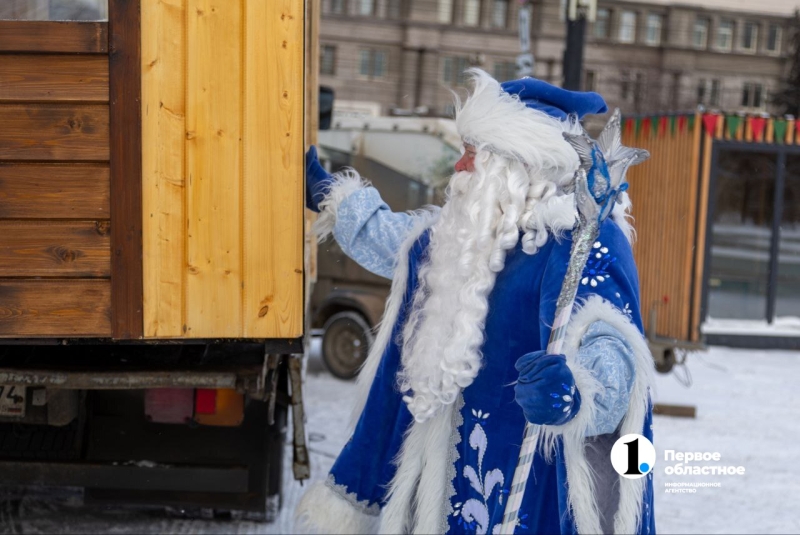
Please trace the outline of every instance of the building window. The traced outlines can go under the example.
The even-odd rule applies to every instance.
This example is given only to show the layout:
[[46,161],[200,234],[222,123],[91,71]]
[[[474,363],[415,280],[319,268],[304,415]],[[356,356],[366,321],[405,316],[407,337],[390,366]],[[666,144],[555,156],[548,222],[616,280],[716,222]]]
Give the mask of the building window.
[[584,74],[584,91],[596,91],[596,72],[591,70],[586,70]]
[[508,23],[508,12],[509,0],[493,0],[492,15],[492,26],[495,28],[506,28]]
[[345,0],[330,0],[330,13],[335,14],[344,14],[345,10]]
[[370,78],[381,78],[386,75],[387,65],[386,67],[387,60],[385,51],[373,49],[363,49],[360,51],[359,74],[362,76]]
[[611,14],[611,10],[602,8],[601,9],[597,9],[596,16],[593,28],[593,33],[595,38],[604,39],[609,37]]
[[697,83],[697,104],[705,104],[706,98],[706,91],[707,81],[704,79],[699,79]]
[[438,7],[438,21],[441,23],[448,24],[452,22],[453,4],[453,0],[439,0]]
[[742,50],[754,52],[757,46],[758,32],[758,25],[754,22],[746,21],[743,25],[741,34],[740,47]]
[[465,0],[464,4],[463,19],[463,24],[469,26],[476,26],[479,24],[480,12],[480,0]]
[[721,83],[719,79],[712,79],[711,82],[710,92],[709,99],[709,105],[717,107],[719,106],[721,89]]
[[743,86],[741,106],[751,108],[762,108],[764,105],[764,88],[762,84],[754,83],[745,83]]
[[391,19],[398,19],[402,18],[402,0],[388,0],[387,13],[387,17]]
[[769,52],[776,53],[780,51],[781,28],[776,24],[770,24],[768,28],[766,44],[766,50]]
[[442,81],[448,85],[465,85],[466,81],[465,71],[471,66],[467,57],[444,57],[442,64]]
[[516,79],[517,67],[515,62],[494,62],[494,78],[501,82]]
[[716,41],[715,45],[718,50],[727,51],[731,50],[734,24],[732,20],[721,20],[717,29],[716,36]]
[[630,73],[627,71],[622,71],[620,78],[621,83],[620,88],[620,96],[623,101],[628,101],[631,96],[631,92]]
[[374,14],[375,0],[358,0],[358,14],[364,16],[371,16]]
[[632,43],[635,41],[636,31],[636,21],[637,17],[635,12],[631,11],[623,11],[620,18],[619,41],[623,43]]
[[710,22],[708,18],[697,18],[694,23],[692,41],[693,47],[703,49],[707,48],[708,38],[708,33]]
[[646,34],[645,39],[647,44],[653,46],[657,46],[661,44],[662,26],[662,16],[658,14],[648,14],[647,19]]
[[322,45],[320,48],[320,74],[325,75],[335,75],[335,69],[336,47],[331,45]]

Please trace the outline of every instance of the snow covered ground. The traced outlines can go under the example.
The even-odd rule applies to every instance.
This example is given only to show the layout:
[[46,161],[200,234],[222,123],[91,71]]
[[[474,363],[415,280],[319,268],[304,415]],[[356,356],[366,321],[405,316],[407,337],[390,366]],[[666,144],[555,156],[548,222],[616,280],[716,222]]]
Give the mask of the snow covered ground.
[[[657,402],[697,406],[696,419],[657,416],[653,425],[658,456],[655,471],[657,526],[659,533],[800,533],[800,512],[796,509],[800,499],[800,426],[797,422],[800,405],[800,352],[737,350],[713,347],[707,354],[690,354],[687,367],[693,381],[688,388],[678,381],[687,370],[657,378]],[[82,507],[79,490],[26,489],[0,489],[0,533],[248,533],[292,533],[291,510],[304,489],[290,479],[290,467],[287,461],[284,510],[277,522],[269,525],[240,521],[175,520],[159,512],[124,509],[99,510]],[[334,379],[321,367],[318,342],[308,366],[306,393],[309,441],[314,478],[323,478],[347,438],[344,433],[348,416],[348,400],[354,384]],[[663,460],[666,449],[690,452],[719,452],[722,461],[691,463],[695,465],[745,466],[745,475],[707,476],[665,475],[665,468],[676,463]],[[720,487],[697,488],[696,493],[667,493],[665,483],[721,483]]]

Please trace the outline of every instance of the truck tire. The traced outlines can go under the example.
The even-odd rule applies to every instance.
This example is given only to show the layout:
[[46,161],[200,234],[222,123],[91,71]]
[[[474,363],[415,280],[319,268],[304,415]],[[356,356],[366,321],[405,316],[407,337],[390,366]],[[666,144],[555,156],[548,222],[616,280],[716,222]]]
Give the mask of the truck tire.
[[344,311],[332,315],[325,323],[322,344],[322,358],[330,372],[335,376],[342,379],[350,379],[356,376],[360,368],[365,361],[375,338],[366,320],[359,313],[352,311]]

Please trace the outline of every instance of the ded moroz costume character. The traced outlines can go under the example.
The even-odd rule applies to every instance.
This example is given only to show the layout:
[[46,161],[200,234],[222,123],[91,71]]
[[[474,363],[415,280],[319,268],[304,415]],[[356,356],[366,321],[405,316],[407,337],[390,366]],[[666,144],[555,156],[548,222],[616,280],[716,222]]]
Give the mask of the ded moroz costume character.
[[332,233],[344,252],[372,272],[394,279],[382,323],[361,374],[352,434],[325,481],[313,484],[297,507],[297,529],[334,533],[499,533],[527,421],[541,427],[541,436],[516,519],[515,533],[654,533],[652,473],[640,479],[621,478],[610,465],[610,448],[619,437],[634,432],[652,440],[650,386],[653,364],[642,333],[638,280],[630,244],[632,229],[626,218],[630,204],[625,192],[602,225],[577,286],[576,308],[567,326],[562,354],[545,354],[558,297],[567,272],[576,218],[573,177],[580,164],[579,155],[562,134],[582,134],[577,117],[607,111],[600,95],[565,91],[530,77],[502,84],[478,69],[470,71],[473,91],[463,103],[457,102],[456,124],[464,143],[475,149],[474,170],[457,171],[449,181],[445,206],[408,213],[392,213],[376,191],[353,170],[329,177],[319,165],[313,150],[308,154],[308,206],[321,213],[316,225],[322,238]]

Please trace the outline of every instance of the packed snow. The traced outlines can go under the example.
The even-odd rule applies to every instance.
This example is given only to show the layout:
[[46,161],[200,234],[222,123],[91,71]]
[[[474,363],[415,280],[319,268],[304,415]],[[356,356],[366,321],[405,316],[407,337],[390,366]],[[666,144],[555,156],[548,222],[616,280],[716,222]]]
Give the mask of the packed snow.
[[[658,454],[655,475],[657,530],[662,533],[800,533],[800,514],[795,506],[800,498],[800,469],[796,466],[800,453],[800,428],[795,421],[800,402],[800,352],[743,350],[715,347],[704,353],[690,353],[686,365],[676,367],[675,373],[657,376],[656,402],[696,406],[696,418],[655,416],[654,439]],[[88,508],[83,506],[80,489],[0,488],[0,533],[247,533],[293,533],[292,510],[305,488],[291,480],[290,451],[285,465],[286,482],[283,509],[276,523],[266,524],[244,521],[190,520],[172,518],[159,510]],[[319,344],[316,340],[308,365],[306,387],[307,424],[313,479],[323,479],[347,437],[345,432],[354,384],[333,378],[324,368],[319,357]],[[676,465],[678,461],[665,461],[665,451],[720,453],[720,461],[689,462],[693,466],[744,466],[744,475],[666,475],[666,467]],[[719,487],[666,487],[670,484],[719,483]],[[697,492],[666,492],[675,488],[693,489]]]

